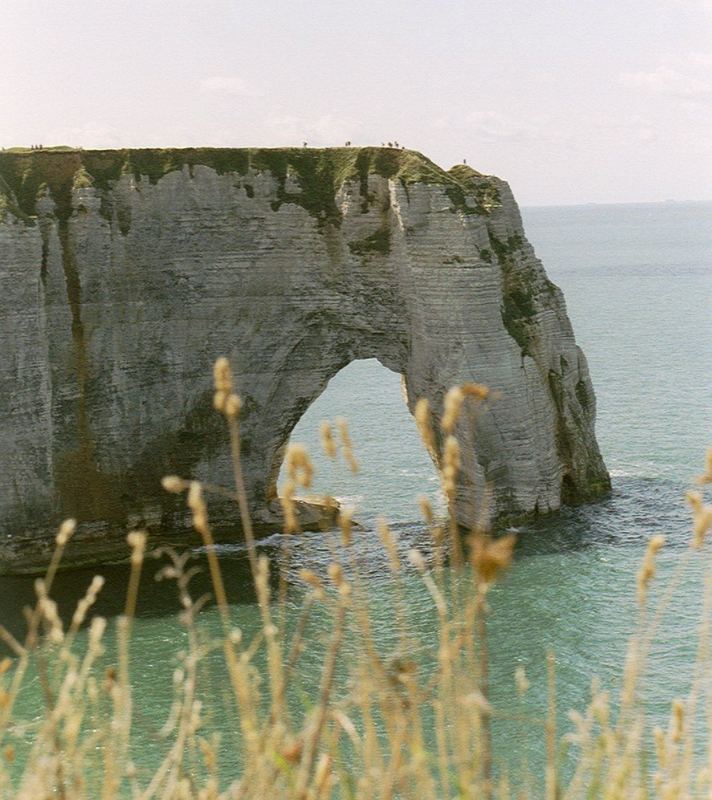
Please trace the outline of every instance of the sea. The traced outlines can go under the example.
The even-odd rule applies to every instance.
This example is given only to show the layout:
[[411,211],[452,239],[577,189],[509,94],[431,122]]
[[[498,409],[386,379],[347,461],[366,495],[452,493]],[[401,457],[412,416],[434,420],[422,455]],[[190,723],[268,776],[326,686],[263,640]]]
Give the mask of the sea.
[[[525,231],[552,280],[562,288],[577,340],[586,354],[597,399],[596,435],[612,479],[613,493],[598,502],[564,511],[519,527],[513,566],[489,597],[488,635],[491,660],[491,704],[506,711],[517,703],[513,672],[523,666],[532,685],[525,699],[530,719],[542,718],[547,703],[546,655],[555,655],[559,735],[573,728],[567,712],[586,708],[593,676],[617,698],[627,646],[636,624],[636,579],[649,537],[661,533],[666,538],[650,593],[655,604],[691,542],[691,516],[683,495],[703,468],[706,449],[712,445],[712,203],[657,203],[522,208]],[[334,378],[296,426],[291,439],[306,444],[315,465],[314,494],[332,494],[354,509],[354,543],[373,602],[374,628],[384,651],[397,650],[392,605],[386,602],[388,564],[375,529],[380,516],[389,523],[404,554],[412,547],[427,547],[428,533],[420,517],[417,499],[423,493],[442,506],[438,479],[404,403],[400,377],[373,360],[353,362]],[[155,579],[149,568],[142,584],[131,652],[134,688],[134,759],[139,775],[149,776],[167,747],[159,732],[170,713],[173,675],[185,643],[175,586]],[[683,578],[666,599],[660,629],[648,661],[643,691],[651,722],[665,724],[671,700],[688,692],[701,618],[704,576],[712,566],[712,545],[693,554]],[[285,608],[294,622],[304,594],[295,576],[300,567],[322,573],[333,556],[330,537],[313,533],[288,540],[278,534],[260,542],[259,549],[278,564],[288,546],[290,571]],[[260,625],[242,545],[220,547],[235,622],[248,638]],[[507,763],[514,752],[535,768],[542,758],[542,726],[513,721],[504,713],[493,721],[495,766]],[[226,779],[239,769],[233,752],[238,736],[224,691],[208,694],[205,712],[211,726],[221,732],[221,772]],[[360,469],[357,474],[321,455],[319,424],[337,417],[346,417]],[[410,573],[405,585],[411,636],[427,645],[434,645],[432,606],[421,581]],[[298,665],[299,682],[307,695],[317,684],[328,620],[322,617],[306,631],[313,641]],[[0,614],[17,629],[23,599],[31,598],[32,586],[28,579],[0,577]],[[32,677],[18,700],[17,715],[31,724],[16,731],[19,748],[29,738],[42,703],[38,679]],[[108,581],[97,609],[110,617],[122,608],[126,575],[124,567],[101,568]],[[91,569],[60,575],[55,589],[66,614],[93,576]],[[219,631],[216,611],[207,607],[201,624]],[[564,774],[572,768],[575,749],[561,754]],[[219,654],[210,656],[217,686],[221,684]],[[358,645],[347,638],[343,646],[346,664]],[[113,655],[110,623],[106,663]]]

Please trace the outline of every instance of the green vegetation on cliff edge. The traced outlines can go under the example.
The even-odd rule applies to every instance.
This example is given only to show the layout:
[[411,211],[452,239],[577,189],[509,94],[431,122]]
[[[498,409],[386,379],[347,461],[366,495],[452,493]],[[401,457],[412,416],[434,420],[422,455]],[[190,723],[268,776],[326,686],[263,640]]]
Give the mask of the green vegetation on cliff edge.
[[[242,177],[269,171],[278,181],[277,200],[272,204],[276,211],[282,203],[297,203],[323,222],[339,223],[341,215],[335,201],[336,193],[347,180],[358,180],[362,197],[369,202],[368,175],[375,174],[399,180],[406,187],[415,183],[442,185],[456,210],[469,214],[487,214],[501,203],[496,182],[464,165],[445,171],[419,152],[376,147],[358,148],[213,148],[86,150],[57,149],[31,150],[16,148],[0,152],[0,219],[8,211],[27,221],[36,214],[36,203],[39,192],[48,189],[57,205],[57,217],[66,219],[71,212],[71,189],[92,186],[100,190],[109,189],[123,174],[132,174],[137,181],[144,177],[154,184],[168,173],[202,165],[212,168],[219,174],[233,173]],[[296,180],[301,191],[287,191],[287,177]],[[254,189],[246,184],[247,195]]]

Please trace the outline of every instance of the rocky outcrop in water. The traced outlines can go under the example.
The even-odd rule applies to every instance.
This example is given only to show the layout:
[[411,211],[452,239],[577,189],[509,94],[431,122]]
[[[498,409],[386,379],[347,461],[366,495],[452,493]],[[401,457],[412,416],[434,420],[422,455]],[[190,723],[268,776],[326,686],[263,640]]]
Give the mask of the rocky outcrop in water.
[[[465,452],[458,490],[457,518],[464,526],[473,521],[484,483],[492,484],[494,514],[542,513],[604,494],[610,485],[594,436],[595,400],[584,356],[576,345],[561,291],[550,282],[524,235],[517,206],[506,183],[460,165],[446,173],[417,152],[346,148],[329,150],[151,150],[0,153],[0,440],[4,467],[0,474],[0,569],[7,571],[38,568],[47,557],[57,522],[68,515],[80,520],[79,533],[68,554],[70,561],[96,561],[125,552],[124,532],[135,523],[170,531],[185,521],[181,501],[159,489],[159,477],[170,472],[230,485],[230,467],[223,424],[211,406],[211,364],[219,354],[230,357],[243,399],[244,463],[252,508],[258,516],[275,501],[275,483],[287,440],[299,417],[338,371],[354,359],[374,357],[404,377],[409,407],[426,396],[437,413],[449,386],[466,381],[484,382],[502,395],[484,414],[463,420],[457,432]],[[219,522],[234,522],[232,506],[219,504],[212,510]]]

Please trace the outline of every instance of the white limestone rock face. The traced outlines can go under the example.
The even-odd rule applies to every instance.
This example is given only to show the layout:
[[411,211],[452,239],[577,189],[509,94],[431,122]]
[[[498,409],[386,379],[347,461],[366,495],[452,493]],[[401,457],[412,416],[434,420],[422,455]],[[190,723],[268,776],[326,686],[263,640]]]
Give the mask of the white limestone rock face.
[[[267,519],[276,497],[275,484],[285,446],[296,422],[336,373],[354,359],[374,357],[404,376],[409,408],[425,396],[438,416],[448,387],[470,381],[486,384],[500,396],[479,414],[464,414],[456,431],[464,454],[455,513],[463,527],[474,522],[485,485],[491,486],[494,516],[544,512],[605,494],[610,484],[594,435],[595,400],[584,356],[576,344],[561,292],[549,280],[525,237],[516,204],[506,183],[462,167],[444,173],[417,153],[357,149],[324,151],[236,151],[215,151],[201,164],[195,151],[172,151],[170,166],[144,174],[134,160],[150,164],[146,151],[55,153],[0,158],[0,199],[6,198],[4,214],[0,205],[0,338],[0,435],[5,467],[0,473],[0,571],[38,570],[49,556],[56,524],[67,515],[80,520],[79,533],[68,553],[69,561],[85,563],[123,555],[125,531],[132,525],[147,525],[157,537],[173,534],[186,523],[182,500],[161,491],[160,476],[176,473],[230,486],[231,470],[224,425],[211,406],[211,368],[216,356],[230,357],[243,401],[244,468],[254,517]],[[224,537],[238,538],[237,515],[230,504],[218,503],[211,511]],[[107,178],[106,164],[124,163]],[[233,152],[237,166],[224,163]]]

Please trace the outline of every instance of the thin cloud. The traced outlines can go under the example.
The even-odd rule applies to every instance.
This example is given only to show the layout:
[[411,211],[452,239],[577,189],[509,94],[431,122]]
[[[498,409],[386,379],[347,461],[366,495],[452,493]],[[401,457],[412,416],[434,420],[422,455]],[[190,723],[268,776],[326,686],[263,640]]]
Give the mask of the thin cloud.
[[261,92],[251,85],[244,79],[236,76],[213,76],[202,79],[199,84],[202,92],[209,94],[233,96],[254,97],[261,96]]
[[507,140],[516,140],[530,137],[532,133],[529,127],[514,120],[494,110],[483,110],[468,114],[467,121],[473,132],[486,139],[494,141]]
[[712,67],[712,52],[693,52],[688,55],[688,59],[690,63],[697,66]]
[[712,12],[712,0],[668,0],[668,2],[682,6],[695,7],[699,8],[704,11]]
[[651,71],[629,72],[620,75],[620,81],[623,86],[634,89],[642,89],[652,93],[678,97],[686,99],[704,96],[712,92],[712,86],[709,82],[667,66],[662,65]]
[[561,141],[567,137],[546,119],[530,119],[524,120],[512,118],[494,110],[483,110],[470,113],[466,116],[466,121],[471,131],[485,141],[494,142],[514,142],[535,140],[552,140]]

